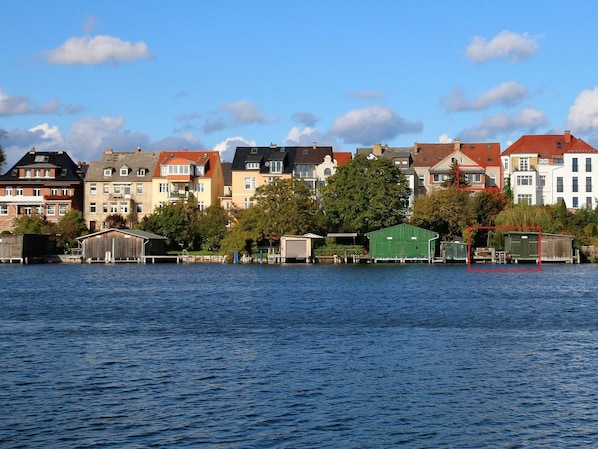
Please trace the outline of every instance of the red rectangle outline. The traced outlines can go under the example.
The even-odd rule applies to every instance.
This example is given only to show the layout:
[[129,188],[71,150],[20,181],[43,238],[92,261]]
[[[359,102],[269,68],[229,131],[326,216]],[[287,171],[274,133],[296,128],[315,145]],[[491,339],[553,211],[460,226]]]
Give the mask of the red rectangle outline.
[[467,247],[468,255],[472,254],[471,249],[471,229],[506,229],[514,231],[521,230],[534,230],[538,232],[538,261],[536,269],[475,269],[471,268],[472,260],[471,262],[471,257],[467,257],[468,272],[477,273],[534,273],[541,272],[542,260],[542,231],[541,226],[469,226],[467,232]]
[[477,188],[469,187],[471,188],[466,187],[462,187],[459,185],[460,173],[461,168],[484,168],[478,165],[456,165],[456,173],[455,186],[457,190],[464,191],[473,191],[471,192],[480,191],[502,191],[503,178],[502,171],[502,162],[499,166],[499,186],[495,187],[485,187]]

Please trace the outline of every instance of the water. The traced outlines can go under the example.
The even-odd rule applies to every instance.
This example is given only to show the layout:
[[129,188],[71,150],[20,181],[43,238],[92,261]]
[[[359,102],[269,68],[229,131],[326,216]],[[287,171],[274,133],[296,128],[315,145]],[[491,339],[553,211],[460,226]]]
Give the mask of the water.
[[544,265],[541,273],[468,273],[466,266],[395,265],[290,266],[200,265],[0,265],[3,290],[0,303],[0,448],[136,448],[161,447],[244,448],[367,448],[598,447],[598,266]]

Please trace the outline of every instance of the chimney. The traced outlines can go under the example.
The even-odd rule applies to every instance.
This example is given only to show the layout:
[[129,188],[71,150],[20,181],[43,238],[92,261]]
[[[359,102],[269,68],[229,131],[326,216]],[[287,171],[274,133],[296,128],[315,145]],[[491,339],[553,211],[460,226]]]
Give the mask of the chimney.
[[270,146],[270,148],[277,148],[277,144],[273,143],[271,143]]
[[36,151],[35,147],[32,147],[29,152],[31,154],[37,153],[36,152]]
[[376,143],[373,145],[372,152],[374,155],[379,157],[382,156],[382,146],[380,143]]
[[420,148],[418,142],[414,142],[414,148],[413,152],[414,154],[418,154],[420,152]]
[[571,134],[569,130],[566,130],[564,133],[565,144],[570,144],[571,142]]
[[139,147],[137,147],[136,150],[136,152],[141,152],[141,148]]
[[106,154],[113,154],[113,152],[112,148],[108,148],[103,152]]
[[313,142],[312,143],[312,147],[315,151],[317,148],[317,142],[315,141]]
[[459,151],[461,147],[460,139],[458,137],[454,142],[454,151]]

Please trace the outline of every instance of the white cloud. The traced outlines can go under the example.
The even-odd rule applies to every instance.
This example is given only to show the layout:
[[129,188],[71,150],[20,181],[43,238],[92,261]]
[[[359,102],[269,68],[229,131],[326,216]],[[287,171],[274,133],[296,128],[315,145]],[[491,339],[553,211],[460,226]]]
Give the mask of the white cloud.
[[74,113],[80,112],[82,108],[78,106],[62,105],[57,99],[52,99],[41,106],[37,105],[30,99],[21,95],[9,95],[0,87],[0,116],[28,115]]
[[47,60],[50,64],[81,65],[88,65],[117,64],[123,62],[132,62],[141,59],[150,59],[152,56],[147,45],[142,41],[135,43],[124,41],[118,38],[106,35],[90,36],[74,37],[69,39],[59,47],[44,53]]
[[505,82],[482,93],[476,96],[473,100],[469,101],[465,98],[465,94],[462,89],[458,87],[454,87],[448,96],[441,98],[440,102],[448,112],[453,112],[469,110],[479,110],[488,108],[495,105],[499,105],[511,107],[527,97],[527,88],[513,81],[511,82]]
[[352,110],[343,116],[335,119],[330,134],[340,137],[347,143],[353,143],[365,145],[369,145],[375,142],[381,142],[386,141],[400,134],[415,132],[421,132],[423,128],[422,122],[409,122],[388,108],[383,106],[372,106],[364,108]]
[[318,119],[314,114],[307,112],[298,112],[294,114],[293,114],[291,118],[295,121],[300,123],[306,126],[311,127],[315,126],[318,121]]
[[479,63],[497,59],[506,59],[514,62],[518,62],[531,56],[537,52],[539,47],[538,41],[539,37],[530,36],[528,33],[519,34],[504,30],[489,41],[485,38],[481,36],[474,36],[466,51],[466,55],[471,58],[474,62]]
[[227,112],[230,116],[232,124],[266,123],[265,118],[254,104],[249,101],[244,100],[236,102],[225,104],[221,106],[221,110]]
[[441,143],[452,143],[453,141],[452,137],[451,139],[447,134],[441,134],[443,135],[439,136],[438,142]]
[[585,90],[580,93],[575,100],[574,105],[570,107],[568,118],[568,128],[574,133],[585,133],[598,131],[598,86],[592,90]]
[[221,158],[221,160],[229,162],[233,160],[235,152],[237,146],[255,146],[258,144],[254,141],[250,141],[240,136],[230,137],[219,143],[214,146],[213,151],[219,151]]
[[314,142],[318,142],[320,135],[317,129],[310,127],[306,127],[302,129],[298,127],[293,127],[288,133],[285,139],[285,144],[289,146],[311,146]]
[[530,107],[526,107],[514,115],[508,115],[503,113],[484,118],[481,124],[474,127],[463,130],[460,134],[461,140],[468,141],[479,141],[492,138],[502,133],[507,133],[523,129],[529,132],[533,132],[542,126],[546,126],[548,122],[543,112],[535,108]]
[[351,92],[345,95],[345,98],[361,100],[378,100],[382,98],[383,94],[378,91],[368,91],[367,90],[363,91]]

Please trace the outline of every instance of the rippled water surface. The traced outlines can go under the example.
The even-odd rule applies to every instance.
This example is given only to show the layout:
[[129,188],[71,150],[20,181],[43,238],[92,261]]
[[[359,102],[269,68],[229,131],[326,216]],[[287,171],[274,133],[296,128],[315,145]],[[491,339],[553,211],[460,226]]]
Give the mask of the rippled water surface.
[[510,447],[598,447],[598,266],[542,266],[542,273],[469,273],[464,266],[393,265],[293,266],[199,265],[0,265],[0,448],[135,448],[158,447],[269,448]]

